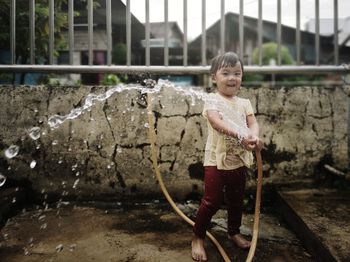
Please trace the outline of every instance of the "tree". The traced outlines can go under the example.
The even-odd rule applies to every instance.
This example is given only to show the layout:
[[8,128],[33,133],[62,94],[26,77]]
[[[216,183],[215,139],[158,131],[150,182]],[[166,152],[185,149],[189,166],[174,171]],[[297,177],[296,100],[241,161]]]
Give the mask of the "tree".
[[[35,0],[35,58],[36,62],[41,64],[48,61],[49,37],[49,12],[48,1],[42,0]],[[23,64],[29,63],[30,47],[29,8],[29,1],[16,1],[16,55],[15,59],[16,63]],[[10,22],[11,24],[10,15],[10,0],[0,0],[0,49],[10,51]],[[67,4],[67,0],[55,0],[55,22],[54,29],[55,39],[54,43],[55,47],[61,46],[66,44],[61,34],[62,30],[68,27],[67,11],[62,11],[62,6]],[[25,74],[21,74],[21,82],[22,84],[24,81]],[[56,51],[54,55],[58,55]]]
[[[270,65],[270,61],[272,60],[276,61],[278,60],[278,56],[277,51],[278,47],[277,43],[271,42],[267,42],[269,43],[264,43],[262,46],[262,64],[265,65]],[[290,65],[295,63],[289,51],[286,47],[282,46],[281,47],[281,64],[284,65]],[[254,65],[255,64],[259,64],[259,55],[258,48],[254,48],[252,57]]]
[[127,49],[125,44],[123,43],[118,43],[114,46],[113,51],[112,59],[114,64],[119,65],[125,65],[126,63],[126,59]]

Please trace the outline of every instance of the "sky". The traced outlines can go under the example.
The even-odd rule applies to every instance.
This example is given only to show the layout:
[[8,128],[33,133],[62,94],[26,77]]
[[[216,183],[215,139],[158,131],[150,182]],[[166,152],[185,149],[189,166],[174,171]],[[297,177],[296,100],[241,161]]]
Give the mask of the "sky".
[[[193,39],[201,34],[202,26],[202,0],[187,0],[188,24],[188,36],[189,40]],[[296,28],[296,0],[281,0],[282,24]],[[206,0],[206,28],[208,28],[213,24],[220,19],[221,7],[221,0]],[[176,21],[183,31],[183,0],[168,0],[168,8],[169,6],[168,17],[169,21]],[[300,0],[301,10],[301,29],[303,29],[306,22],[310,19],[315,18],[315,0]],[[149,0],[150,4],[150,22],[160,22],[164,21],[164,0]],[[277,0],[263,0],[263,19],[270,21],[277,22]],[[145,0],[131,0],[131,12],[140,22],[145,23]],[[320,18],[333,18],[333,0],[319,0],[320,10]],[[244,15],[258,18],[258,0],[244,0]],[[338,0],[338,14],[339,18],[350,17],[350,0]],[[239,6],[240,0],[225,0],[225,13],[230,12],[239,13]],[[127,0],[121,0],[125,3]]]

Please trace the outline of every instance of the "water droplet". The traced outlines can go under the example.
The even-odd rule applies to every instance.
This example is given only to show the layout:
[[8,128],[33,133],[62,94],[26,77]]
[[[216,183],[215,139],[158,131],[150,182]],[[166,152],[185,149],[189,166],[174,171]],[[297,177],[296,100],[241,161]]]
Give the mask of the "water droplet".
[[24,252],[25,257],[26,256],[30,254],[27,248],[25,247],[23,248]]
[[55,250],[56,248],[56,252],[61,252],[62,251],[64,247],[63,244],[58,244],[60,245],[56,246]]
[[107,169],[111,169],[111,165],[107,165]]
[[69,249],[72,253],[76,247],[76,244],[72,244],[73,245],[70,245]]
[[34,238],[32,236],[28,241],[29,245],[30,244],[34,241]]
[[122,149],[118,144],[117,148],[117,152],[118,154],[122,153]]
[[73,188],[76,189],[79,182],[79,179],[75,180],[74,185],[73,183]]
[[32,160],[30,164],[30,167],[33,169],[36,165],[37,162],[34,160]]
[[34,140],[36,140],[40,138],[41,134],[41,132],[40,127],[34,127],[30,129],[29,132],[29,136]]
[[56,128],[60,125],[66,120],[64,116],[57,115],[53,115],[55,116],[51,116],[48,120],[48,123],[51,128],[52,129]]
[[145,128],[149,128],[149,124],[147,123],[145,123],[144,126]]
[[2,174],[0,172],[0,187],[4,185],[6,181],[6,177]]
[[42,215],[37,219],[40,221],[44,220],[46,217],[46,215]]
[[78,164],[76,164],[72,166],[71,169],[73,171],[75,171],[78,166]]
[[18,154],[19,150],[19,147],[16,145],[11,145],[10,147],[5,150],[5,156],[10,159],[14,157]]

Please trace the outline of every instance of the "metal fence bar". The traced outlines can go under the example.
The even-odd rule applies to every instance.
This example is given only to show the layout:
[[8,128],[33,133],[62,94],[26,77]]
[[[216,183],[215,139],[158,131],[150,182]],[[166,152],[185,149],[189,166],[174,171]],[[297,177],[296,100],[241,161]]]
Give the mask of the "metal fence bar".
[[74,4],[73,0],[69,0],[68,5],[68,20],[69,26],[68,30],[69,46],[69,64],[72,65],[73,65],[74,53]]
[[11,60],[11,64],[15,64],[16,62],[16,0],[12,0],[11,2],[10,13],[11,11],[10,18],[11,22],[10,23],[10,44]]
[[259,0],[258,7],[258,62],[259,66],[262,66],[262,35],[263,29],[262,16],[263,12],[262,5],[262,0]]
[[183,65],[186,66],[188,65],[188,53],[187,36],[187,0],[183,0],[183,29],[184,33],[183,40]]
[[281,0],[277,0],[277,64],[280,65],[281,65],[281,55],[282,35],[281,18]]
[[88,0],[88,63],[89,65],[93,65],[93,59],[94,61],[93,52],[93,0]]
[[[125,66],[119,66],[95,65],[91,66],[87,65],[30,65],[0,65],[0,72],[14,73],[21,72],[52,73],[118,73],[137,74],[146,72],[158,74],[179,74],[183,75],[196,74],[208,74],[209,72],[210,66],[189,66],[185,67],[181,66],[170,66],[166,67],[162,66],[133,66],[129,67]],[[318,66],[314,65],[312,66],[245,66],[245,73],[278,74],[329,74],[333,73],[338,74],[350,74],[350,68],[343,66],[334,66],[322,65]]]
[[[48,65],[54,65],[55,25],[55,0],[48,0],[49,20],[49,34]],[[35,65],[35,52],[36,48],[35,37],[35,0],[29,0],[29,58],[30,64]],[[10,0],[10,42],[11,64],[16,65],[16,0]],[[69,64],[73,66],[74,52],[74,0],[68,0],[68,22],[69,54]],[[112,62],[112,0],[106,0],[106,20],[107,42],[107,65],[111,66]],[[320,0],[315,0],[315,65],[320,66],[321,39],[320,32]],[[296,27],[295,31],[296,55],[296,62],[304,71],[305,67],[301,65],[301,31],[300,26],[301,14],[301,0],[296,0]],[[88,65],[93,65],[94,58],[93,49],[93,0],[87,0],[88,18],[88,54],[89,58]],[[164,0],[164,29],[165,33],[164,40],[164,67],[168,67],[169,63],[170,39],[168,34],[169,30],[169,5],[168,0]],[[201,66],[207,66],[207,61],[206,52],[207,48],[206,29],[206,0],[202,0],[202,25],[201,48]],[[282,48],[282,17],[281,10],[282,0],[277,0],[277,42],[278,46],[277,51],[277,65],[282,65],[282,60],[281,54]],[[145,45],[145,62],[146,66],[150,66],[150,0],[146,0]],[[188,38],[187,31],[188,27],[187,0],[183,0],[183,24],[184,28],[183,43],[183,66],[188,66]],[[333,16],[334,26],[334,64],[339,65],[338,10],[338,0],[333,0],[334,12]],[[131,66],[131,21],[130,0],[126,0],[126,22],[127,66]],[[259,66],[262,66],[263,22],[263,0],[258,0],[258,38],[257,42],[259,53]],[[244,59],[245,46],[244,45],[244,0],[240,0],[239,19],[239,44],[240,58]],[[225,52],[225,0],[220,0],[220,53]],[[282,72],[286,68],[282,67]],[[23,64],[28,61],[22,61]]]
[[54,0],[49,0],[49,64],[51,64],[52,66],[54,59],[54,17],[55,13],[54,8]]
[[300,25],[300,0],[296,0],[296,59],[297,65],[300,65],[301,63],[301,56],[300,58],[301,50],[301,42]]
[[130,66],[131,64],[131,17],[130,4],[130,0],[127,0],[126,3],[126,36],[127,54],[127,66]]
[[149,0],[146,0],[146,9],[145,7],[146,15],[146,25],[145,29],[146,39],[146,47],[145,54],[146,66],[150,66],[150,29],[149,12]]
[[225,0],[221,0],[221,6],[220,23],[220,52],[222,55],[225,51]]
[[168,31],[169,33],[168,13],[168,0],[164,0],[164,65],[167,66],[169,65],[169,36]]
[[337,65],[339,64],[339,57],[338,36],[338,0],[334,0],[334,19],[333,17],[334,25],[334,64]]
[[206,0],[202,0],[202,36],[201,41],[202,39],[201,46],[201,62],[202,66],[205,66],[207,64],[206,57]]
[[106,22],[107,40],[107,65],[109,65],[109,67],[112,63],[112,18],[111,9],[112,11],[111,4],[111,0],[106,0]]
[[315,37],[315,61],[316,65],[319,65],[320,63],[319,59],[320,57],[320,25],[319,8],[319,0],[315,0]]
[[29,7],[29,18],[30,36],[30,64],[35,64],[35,0],[30,0]]
[[243,26],[244,22],[244,15],[243,17],[244,11],[244,5],[243,0],[240,0],[240,4],[239,21],[239,30],[240,52],[239,56],[241,60],[242,61],[243,61],[244,55],[244,30]]

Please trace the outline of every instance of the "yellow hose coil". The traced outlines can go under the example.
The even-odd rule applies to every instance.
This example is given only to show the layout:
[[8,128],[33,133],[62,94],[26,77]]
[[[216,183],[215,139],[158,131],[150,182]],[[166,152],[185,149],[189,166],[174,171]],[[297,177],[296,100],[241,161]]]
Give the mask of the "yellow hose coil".
[[[155,121],[152,109],[152,95],[148,93],[147,103],[148,101],[148,107],[147,105],[149,128],[148,135],[151,147],[151,158],[156,176],[158,182],[165,197],[176,213],[188,223],[192,226],[194,225],[194,221],[189,218],[178,208],[168,192],[163,181],[158,164],[157,157],[156,137],[156,133],[154,127]],[[261,157],[260,152],[257,151],[258,173],[258,182],[257,197],[254,222],[254,231],[252,243],[248,256],[247,261],[251,261],[254,255],[255,251],[258,234],[258,230],[260,209],[260,201],[262,178]],[[225,262],[231,261],[221,245],[220,244],[211,233],[207,231],[206,234],[207,236],[213,243],[217,248]]]

